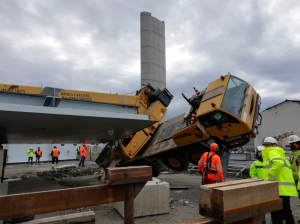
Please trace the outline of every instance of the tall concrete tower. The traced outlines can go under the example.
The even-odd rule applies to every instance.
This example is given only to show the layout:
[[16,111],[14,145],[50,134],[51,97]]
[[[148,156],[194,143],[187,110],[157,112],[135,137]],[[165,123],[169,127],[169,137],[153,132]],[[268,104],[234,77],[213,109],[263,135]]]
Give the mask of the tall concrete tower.
[[166,67],[165,44],[165,26],[164,22],[159,20],[156,18],[151,16],[151,13],[147,12],[141,12],[140,16],[141,20],[141,30],[140,28],[141,36],[141,85],[145,85],[149,83],[155,88],[159,87],[162,91],[166,86]]

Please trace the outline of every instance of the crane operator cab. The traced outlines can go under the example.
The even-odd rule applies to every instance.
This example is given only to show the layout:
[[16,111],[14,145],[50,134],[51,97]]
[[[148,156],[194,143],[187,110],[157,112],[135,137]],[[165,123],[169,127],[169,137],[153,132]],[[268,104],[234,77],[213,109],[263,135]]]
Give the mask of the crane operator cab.
[[[208,145],[213,142],[217,143],[221,149],[218,152],[221,156],[225,150],[232,149],[243,146],[249,142],[251,138],[255,138],[259,126],[262,118],[259,112],[261,103],[261,99],[259,95],[252,86],[243,80],[232,75],[228,74],[210,83],[205,90],[201,91],[201,97],[197,104],[190,103],[195,100],[195,95],[189,99],[182,94],[189,104],[189,108],[185,115],[183,123],[187,123],[182,129],[174,133],[172,137],[174,142],[178,146],[176,153],[183,155],[183,153],[190,163],[197,165],[199,160],[204,152],[208,151]],[[173,164],[164,164],[170,168]],[[196,94],[199,92],[194,87]]]
[[202,99],[201,103],[196,116],[199,121],[205,128],[213,138],[215,138],[228,149],[229,149],[244,145],[256,136],[258,126],[261,120],[261,115],[259,114],[261,99],[259,95],[252,86],[243,80],[236,77],[230,74],[229,74],[209,84]]
[[[183,93],[183,97],[189,102],[189,107],[184,119],[187,125],[179,131],[173,134],[173,139],[177,146],[182,146],[190,144],[186,149],[187,152],[193,147],[193,151],[197,151],[197,158],[195,157],[194,162],[196,163],[200,154],[201,154],[208,149],[202,149],[198,142],[211,141],[218,143],[223,148],[230,149],[245,145],[247,143],[256,136],[257,130],[260,123],[261,117],[259,113],[261,101],[260,97],[252,86],[243,80],[236,77],[230,74],[228,74],[210,83],[205,90],[201,91],[201,99],[198,103],[198,107],[190,102],[195,98],[195,95],[188,100]],[[197,94],[199,92],[194,88]]]

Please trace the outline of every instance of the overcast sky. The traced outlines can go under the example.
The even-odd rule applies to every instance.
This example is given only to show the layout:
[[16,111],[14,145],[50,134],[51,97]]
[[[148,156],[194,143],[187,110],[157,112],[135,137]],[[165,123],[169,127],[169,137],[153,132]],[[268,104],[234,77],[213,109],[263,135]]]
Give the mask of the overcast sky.
[[47,86],[89,91],[108,92],[124,94],[136,91],[140,86],[140,12],[145,11],[151,12],[153,16],[165,22],[166,32],[166,49],[167,87],[175,97],[170,106],[168,114],[170,118],[186,111],[188,105],[181,96],[182,92],[189,96],[193,94],[193,86],[200,90],[204,89],[208,83],[229,72],[249,82],[262,95],[262,110],[286,99],[300,100],[300,0],[265,1],[257,0],[216,1],[208,0],[182,1],[166,0],[162,1],[86,0],[37,0],[0,0],[0,83],[39,86]]

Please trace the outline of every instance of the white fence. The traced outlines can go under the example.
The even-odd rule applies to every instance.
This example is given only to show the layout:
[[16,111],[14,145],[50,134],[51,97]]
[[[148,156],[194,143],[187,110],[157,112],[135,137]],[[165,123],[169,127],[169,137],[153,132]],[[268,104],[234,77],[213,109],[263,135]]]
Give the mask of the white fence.
[[[4,144],[3,147],[8,150],[7,153],[7,163],[23,163],[28,161],[28,153],[27,153],[30,147],[32,147],[34,152],[40,147],[42,151],[42,156],[40,161],[51,161],[52,159],[51,154],[54,144]],[[63,146],[59,144],[55,144],[60,151],[60,154],[59,159],[62,160],[72,160],[76,159],[77,154],[77,150],[76,150],[79,145],[74,146],[73,144],[67,144]],[[95,150],[100,147],[91,145],[87,145],[88,149],[89,148],[87,161],[91,159],[90,154],[94,154],[92,152],[94,147],[96,147],[94,151],[100,154],[100,150]],[[34,156],[34,162],[35,160],[35,154]]]

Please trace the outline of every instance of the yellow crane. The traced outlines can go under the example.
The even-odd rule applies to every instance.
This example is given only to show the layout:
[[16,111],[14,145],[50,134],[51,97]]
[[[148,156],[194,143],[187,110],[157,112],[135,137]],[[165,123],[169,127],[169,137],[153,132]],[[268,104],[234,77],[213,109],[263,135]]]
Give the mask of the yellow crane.
[[[181,171],[186,170],[189,162],[196,164],[203,153],[209,150],[208,146],[215,141],[220,147],[219,154],[223,154],[231,149],[245,145],[251,138],[255,138],[258,127],[261,121],[260,110],[261,99],[259,95],[251,85],[245,81],[230,74],[227,74],[208,84],[207,88],[202,91],[195,90],[195,94],[189,98],[182,94],[188,104],[187,112],[163,123],[161,122],[167,111],[167,108],[174,96],[166,89],[161,90],[153,87],[149,84],[137,91],[135,96],[82,91],[62,89],[53,89],[55,97],[75,100],[105,103],[136,107],[138,108],[138,114],[148,115],[150,120],[156,121],[155,123],[144,129],[123,138],[108,143],[96,161],[100,166],[107,167],[113,160],[117,161],[117,166],[140,165],[151,165],[153,169],[153,176],[159,175],[159,170],[164,166],[174,170]],[[42,95],[44,87],[38,87],[4,84],[0,84],[0,91],[5,92],[12,92],[21,94]]]
[[[243,80],[229,74],[208,84],[207,88],[200,92],[195,89],[196,93],[189,99],[183,94],[189,105],[187,112],[155,127],[156,132],[151,132],[152,128],[147,128],[139,132],[132,136],[127,137],[108,143],[106,148],[102,152],[96,162],[105,168],[110,164],[112,160],[118,161],[117,166],[140,165],[151,165],[153,168],[153,176],[159,175],[159,171],[164,165],[171,169],[178,171],[182,171],[187,169],[190,162],[196,165],[203,153],[209,150],[209,145],[214,142],[218,143],[220,148],[219,153],[221,155],[230,150],[247,144],[251,139],[256,137],[257,130],[262,118],[259,112],[260,111],[261,99],[259,95],[252,86]],[[153,108],[153,114],[159,114],[159,109]],[[150,132],[150,136],[145,134]],[[225,162],[228,162],[229,156]]]

